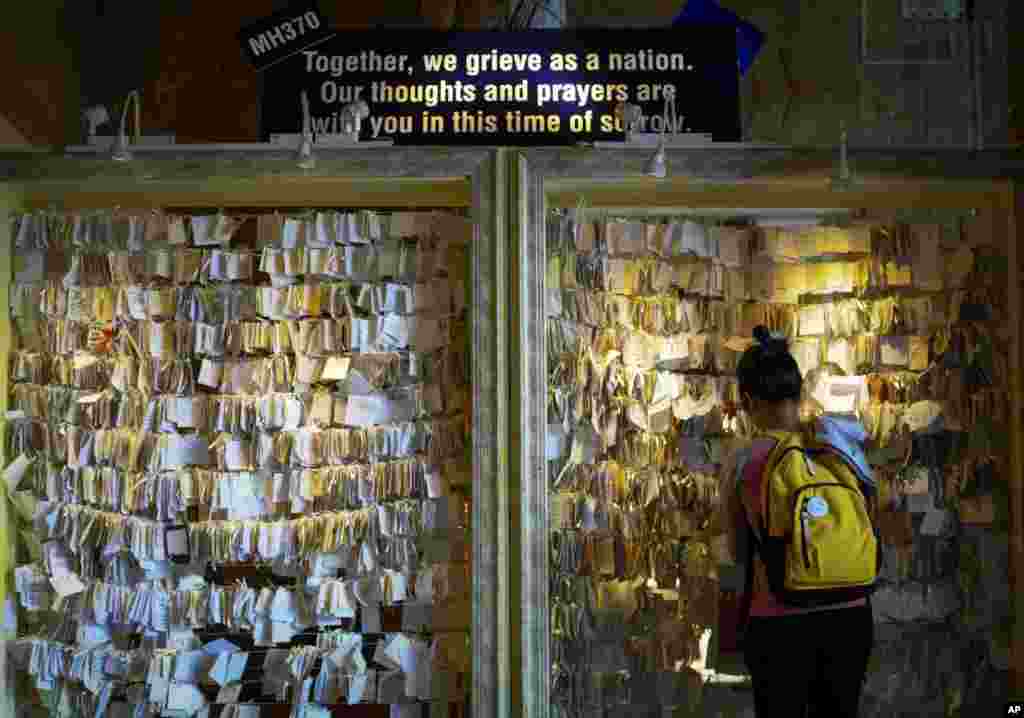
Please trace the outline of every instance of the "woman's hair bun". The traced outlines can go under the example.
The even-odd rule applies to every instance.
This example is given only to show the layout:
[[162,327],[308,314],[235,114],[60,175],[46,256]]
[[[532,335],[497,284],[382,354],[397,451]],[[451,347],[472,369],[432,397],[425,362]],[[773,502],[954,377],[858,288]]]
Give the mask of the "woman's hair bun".
[[757,325],[753,331],[753,337],[760,345],[765,345],[771,342],[771,334],[767,327],[763,325]]
[[755,343],[744,352],[737,365],[737,376],[741,393],[766,402],[778,402],[788,400],[799,401],[802,395],[803,381],[799,366],[794,358],[789,352],[788,341],[784,334],[770,331],[767,327],[758,325],[753,331]]
[[770,331],[763,325],[757,325],[753,331],[753,337],[758,343],[764,354],[773,354],[788,352],[788,343],[785,338]]

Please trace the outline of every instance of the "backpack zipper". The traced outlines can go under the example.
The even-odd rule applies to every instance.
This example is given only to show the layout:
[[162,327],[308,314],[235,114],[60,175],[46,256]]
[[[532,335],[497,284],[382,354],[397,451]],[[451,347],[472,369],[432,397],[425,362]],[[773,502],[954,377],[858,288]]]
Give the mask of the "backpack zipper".
[[803,554],[805,562],[805,566],[808,570],[811,568],[808,547],[808,521],[809,517],[805,508],[801,515],[801,519],[803,538]]

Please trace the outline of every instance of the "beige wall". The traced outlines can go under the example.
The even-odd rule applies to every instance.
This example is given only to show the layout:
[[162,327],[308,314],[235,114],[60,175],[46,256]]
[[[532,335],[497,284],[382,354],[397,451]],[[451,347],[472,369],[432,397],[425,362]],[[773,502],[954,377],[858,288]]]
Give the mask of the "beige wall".
[[77,140],[80,126],[80,84],[77,59],[79,43],[89,42],[92,52],[97,51],[94,39],[79,36],[77,29],[66,24],[65,2],[58,0],[33,0],[29,2],[3,2],[3,21],[0,25],[0,66],[4,69],[5,85],[0,97],[0,114],[33,145],[61,145]]
[[0,146],[9,145],[26,145],[30,144],[21,132],[16,129],[3,115],[0,115]]
[[[970,141],[973,88],[969,71],[971,54],[965,23],[913,23],[901,18],[901,0],[854,0],[819,2],[795,0],[719,0],[719,4],[752,22],[764,32],[767,40],[742,89],[747,140],[802,145],[829,145],[837,143],[841,123],[846,122],[852,143],[875,146],[900,145],[964,146]],[[986,146],[1006,144],[1010,141],[1009,61],[1011,12],[1010,0],[976,0],[976,38],[981,70],[979,127]],[[580,24],[608,27],[666,26],[684,4],[684,0],[571,0],[570,20]]]

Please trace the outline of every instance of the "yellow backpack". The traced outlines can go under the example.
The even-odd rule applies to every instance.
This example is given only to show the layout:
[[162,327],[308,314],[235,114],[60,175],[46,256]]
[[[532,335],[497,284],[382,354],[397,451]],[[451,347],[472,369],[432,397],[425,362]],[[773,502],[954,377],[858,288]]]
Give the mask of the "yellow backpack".
[[768,432],[778,442],[766,460],[760,500],[761,524],[752,534],[755,548],[764,563],[770,588],[782,603],[795,607],[816,607],[864,598],[874,590],[881,566],[881,545],[873,523],[870,505],[855,472],[841,453],[826,444],[815,442],[801,433]]

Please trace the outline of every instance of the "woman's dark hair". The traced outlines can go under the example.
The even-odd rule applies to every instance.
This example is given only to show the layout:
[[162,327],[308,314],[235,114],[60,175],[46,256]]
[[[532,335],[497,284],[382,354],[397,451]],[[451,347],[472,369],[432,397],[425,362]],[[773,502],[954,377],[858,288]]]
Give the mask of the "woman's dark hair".
[[802,377],[796,361],[789,351],[787,339],[773,334],[765,326],[757,326],[752,333],[756,343],[745,351],[738,362],[737,373],[740,393],[767,402],[778,402],[791,399],[800,401],[802,394]]

